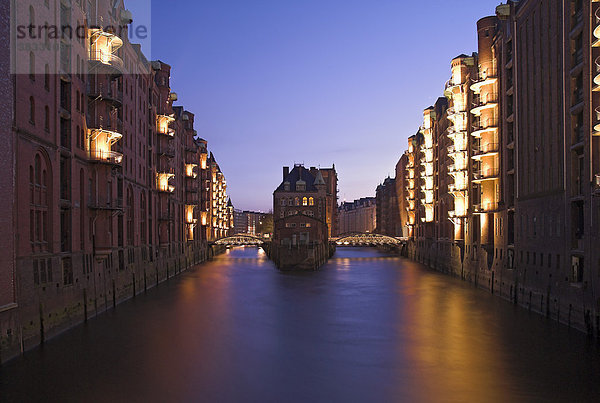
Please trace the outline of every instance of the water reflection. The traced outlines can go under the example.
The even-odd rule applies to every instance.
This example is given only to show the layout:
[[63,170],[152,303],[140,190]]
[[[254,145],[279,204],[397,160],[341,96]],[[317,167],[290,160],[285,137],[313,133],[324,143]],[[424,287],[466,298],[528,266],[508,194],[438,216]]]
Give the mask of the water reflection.
[[258,249],[238,247],[136,299],[48,343],[43,350],[34,351],[0,369],[0,401],[9,401],[300,401],[595,401],[600,394],[598,350],[581,335],[509,304],[464,283],[395,256],[386,255],[372,249],[339,248],[337,254],[317,273],[279,273]]

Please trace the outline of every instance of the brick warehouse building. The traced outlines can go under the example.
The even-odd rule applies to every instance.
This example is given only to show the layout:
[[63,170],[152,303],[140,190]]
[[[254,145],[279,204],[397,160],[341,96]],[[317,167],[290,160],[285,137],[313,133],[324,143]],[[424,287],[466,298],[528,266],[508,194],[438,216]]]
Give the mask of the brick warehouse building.
[[[127,26],[132,19],[123,2],[97,1],[97,9],[89,2],[31,1],[18,1],[15,10],[15,19],[34,25],[52,21],[84,27],[85,36],[59,39],[62,45],[56,53],[51,46],[16,52],[11,62],[9,45],[3,46],[0,64],[2,91],[10,96],[1,104],[5,145],[1,159],[5,174],[0,181],[4,193],[2,221],[8,234],[1,242],[4,251],[0,268],[0,360],[4,360],[52,335],[158,283],[207,257],[207,241],[226,235],[232,226],[232,206],[228,205],[225,179],[205,140],[199,138],[194,128],[194,115],[180,106],[172,105],[178,98],[170,89],[171,67],[163,62],[146,60],[138,45],[129,43],[127,32],[105,28]],[[2,1],[2,16],[10,15],[8,1]],[[26,39],[33,44],[54,39]]]
[[296,164],[290,172],[289,167],[283,167],[283,179],[273,194],[273,212],[274,230],[271,248],[271,257],[280,269],[291,269],[312,270],[317,268],[328,259],[331,255],[328,239],[337,216],[337,207],[335,213],[329,208],[334,194],[337,202],[337,175],[334,168],[327,170],[329,180],[326,180],[322,169],[313,168],[307,169],[301,164]]
[[423,123],[417,135],[409,138],[406,170],[398,174],[408,183],[397,197],[407,203],[406,225],[411,238],[408,255],[441,270],[454,273],[495,293],[554,319],[597,334],[600,330],[600,103],[600,3],[588,0],[523,0],[498,6],[495,16],[483,18],[477,23],[478,49],[476,53],[456,57],[451,63],[451,78],[446,84],[443,98],[423,113]]
[[355,200],[352,202],[345,202],[340,205],[339,209],[339,235],[343,234],[358,233],[374,233],[376,226],[376,198],[372,197],[368,197]]

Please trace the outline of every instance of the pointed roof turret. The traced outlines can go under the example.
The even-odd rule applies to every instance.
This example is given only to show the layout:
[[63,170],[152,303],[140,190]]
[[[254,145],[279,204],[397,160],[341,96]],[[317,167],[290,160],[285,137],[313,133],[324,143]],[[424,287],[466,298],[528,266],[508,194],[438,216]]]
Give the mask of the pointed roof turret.
[[316,186],[317,185],[324,185],[326,184],[322,175],[321,171],[319,170],[318,169],[317,174],[315,180],[313,184]]

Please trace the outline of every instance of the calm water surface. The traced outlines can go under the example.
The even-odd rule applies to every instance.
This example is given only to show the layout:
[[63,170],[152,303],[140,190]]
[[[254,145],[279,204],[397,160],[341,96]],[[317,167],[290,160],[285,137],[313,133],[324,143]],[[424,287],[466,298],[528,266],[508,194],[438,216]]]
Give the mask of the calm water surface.
[[113,310],[48,342],[43,349],[32,351],[0,368],[0,401],[176,402],[398,402],[461,402],[600,401],[600,354],[596,345],[584,336],[458,281],[406,260],[369,249],[341,249],[320,272],[304,274],[281,274],[256,248],[235,249]]

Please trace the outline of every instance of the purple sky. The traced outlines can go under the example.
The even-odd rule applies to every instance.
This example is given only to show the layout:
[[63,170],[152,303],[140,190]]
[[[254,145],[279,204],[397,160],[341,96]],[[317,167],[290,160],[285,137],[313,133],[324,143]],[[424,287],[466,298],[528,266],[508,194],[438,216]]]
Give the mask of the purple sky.
[[[340,201],[374,195],[376,186],[389,174],[393,176],[395,164],[406,147],[406,138],[415,133],[422,119],[422,110],[442,96],[444,84],[450,76],[450,60],[459,54],[476,51],[476,20],[493,13],[500,0],[411,1],[397,0],[152,0],[151,59],[160,59],[172,65],[172,89],[179,94],[179,103],[196,115],[196,129],[208,142],[227,178],[229,194],[237,209],[269,210],[273,191],[281,181],[282,166],[302,162],[308,165],[328,167],[335,163],[339,177]],[[125,0],[126,6],[136,14],[139,0]]]

